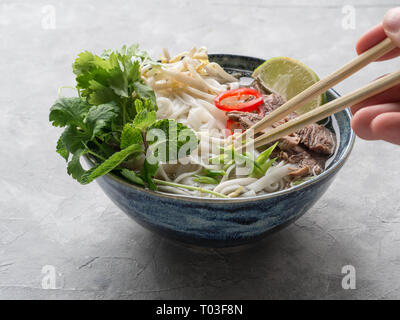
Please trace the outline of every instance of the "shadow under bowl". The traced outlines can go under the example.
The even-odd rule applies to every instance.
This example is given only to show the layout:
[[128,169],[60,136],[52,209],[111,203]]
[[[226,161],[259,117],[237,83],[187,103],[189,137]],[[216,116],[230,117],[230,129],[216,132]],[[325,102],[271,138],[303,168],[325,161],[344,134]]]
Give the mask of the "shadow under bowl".
[[[344,110],[330,117],[330,122],[336,131],[338,143],[336,152],[329,162],[325,171],[317,177],[292,188],[269,194],[247,198],[229,199],[213,199],[191,198],[178,195],[159,193],[144,189],[128,183],[117,175],[110,173],[96,180],[109,198],[123,211],[141,225],[163,236],[192,245],[206,247],[229,247],[247,244],[255,241],[290,224],[307,212],[325,192],[347,159],[352,149],[355,138],[350,126],[351,114],[349,110]],[[240,73],[244,76],[250,76],[253,70],[265,60],[244,56],[221,54],[210,55],[210,60],[217,62],[227,71]],[[326,100],[331,101],[339,96],[334,90],[328,90]],[[91,160],[87,158],[87,162],[92,166]]]

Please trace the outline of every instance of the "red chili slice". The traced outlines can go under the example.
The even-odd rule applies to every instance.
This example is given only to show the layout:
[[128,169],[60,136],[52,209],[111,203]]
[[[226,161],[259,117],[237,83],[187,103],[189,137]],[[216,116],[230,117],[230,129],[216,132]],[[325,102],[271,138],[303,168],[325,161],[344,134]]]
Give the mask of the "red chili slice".
[[238,89],[230,90],[222,93],[215,98],[215,103],[216,107],[224,111],[240,111],[249,112],[254,110],[263,103],[263,97],[261,93],[254,89],[250,88],[240,88]]
[[228,135],[232,135],[233,134],[235,129],[241,129],[240,123],[231,119],[228,119],[226,123],[227,136]]

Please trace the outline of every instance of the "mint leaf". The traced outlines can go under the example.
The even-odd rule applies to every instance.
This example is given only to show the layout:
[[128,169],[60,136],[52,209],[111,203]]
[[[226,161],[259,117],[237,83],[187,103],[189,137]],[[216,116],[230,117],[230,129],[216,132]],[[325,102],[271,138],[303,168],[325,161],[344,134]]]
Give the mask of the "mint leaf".
[[60,97],[50,109],[49,120],[53,126],[59,127],[63,127],[67,125],[73,125],[79,127],[84,127],[83,121],[86,115],[89,110],[90,106],[84,99],[80,98],[72,98]]
[[144,110],[151,111],[157,111],[157,105],[151,102],[151,100],[146,100],[136,99],[134,102],[135,110],[136,108],[136,113],[139,113]]
[[157,172],[158,168],[158,163],[152,164],[151,165],[147,160],[147,158],[144,162],[143,167],[141,171],[141,176],[151,190],[157,190],[157,186],[155,184],[153,180],[153,178]]
[[120,145],[121,149],[124,149],[129,146],[133,144],[143,145],[143,140],[142,135],[139,129],[135,128],[132,124],[126,124],[123,129],[121,135],[121,141]]
[[142,152],[143,150],[141,146],[134,144],[120,151],[115,153],[109,158],[97,166],[93,168],[87,172],[83,175],[80,182],[83,184],[87,184],[97,178],[106,174],[114,169],[126,159],[130,155],[136,153]]
[[[136,113],[140,113],[141,111],[146,110],[146,107],[142,100],[138,99],[136,99],[134,103],[136,111]],[[150,109],[149,111],[151,111]]]
[[126,169],[122,169],[121,171],[121,175],[129,181],[135,184],[142,185],[140,186],[145,186],[143,179],[133,171],[131,170]]
[[[194,150],[195,150],[198,144],[198,140],[193,130],[190,129],[182,124],[170,119],[163,119],[154,123],[150,128],[149,132],[158,138],[148,142],[151,147],[155,150],[155,157],[162,161],[174,161],[185,156],[187,156]],[[156,131],[152,131],[152,129],[156,129],[160,130],[165,134],[159,135]],[[160,154],[161,152],[165,154]]]
[[155,123],[156,119],[156,113],[157,112],[153,111],[142,110],[142,111],[138,113],[133,121],[133,126],[141,131],[144,131],[154,123]]

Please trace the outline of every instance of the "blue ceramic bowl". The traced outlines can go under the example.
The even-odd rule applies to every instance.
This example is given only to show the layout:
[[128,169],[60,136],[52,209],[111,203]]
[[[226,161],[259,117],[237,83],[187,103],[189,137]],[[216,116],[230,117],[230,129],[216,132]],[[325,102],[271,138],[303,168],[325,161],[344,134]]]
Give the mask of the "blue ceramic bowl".
[[[331,124],[335,125],[338,136],[338,149],[325,171],[318,176],[302,184],[286,190],[264,195],[240,199],[204,199],[168,194],[163,194],[144,189],[128,183],[114,174],[109,174],[97,180],[100,186],[111,200],[130,217],[143,226],[166,237],[199,246],[216,247],[227,247],[241,245],[257,240],[272,232],[289,225],[310,209],[319,198],[323,195],[350,154],[354,143],[354,134],[351,129],[350,124],[351,114],[347,109],[330,117]],[[239,72],[250,77],[252,71],[265,60],[249,57],[217,54],[210,55],[210,59],[220,64],[228,71]],[[332,90],[327,93],[328,101],[337,98],[338,94]]]

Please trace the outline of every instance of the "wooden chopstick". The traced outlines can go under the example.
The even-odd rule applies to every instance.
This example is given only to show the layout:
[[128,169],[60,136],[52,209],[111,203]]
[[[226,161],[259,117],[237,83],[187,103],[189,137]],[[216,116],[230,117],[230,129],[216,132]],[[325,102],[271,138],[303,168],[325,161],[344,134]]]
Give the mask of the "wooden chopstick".
[[279,139],[289,134],[290,134],[303,127],[316,122],[344,109],[350,105],[354,105],[386,90],[400,83],[400,70],[376,80],[368,84],[363,87],[343,96],[328,103],[322,106],[297,117],[292,120],[272,129],[241,147],[238,147],[237,150],[250,146],[256,148]]
[[392,42],[390,38],[387,38],[379,43],[331,74],[316,83],[297,95],[275,110],[270,113],[239,136],[241,138],[246,135],[246,132],[253,132],[254,134],[266,128],[299,108],[317,96],[323,93],[370,63],[381,57],[395,48],[397,46]]

